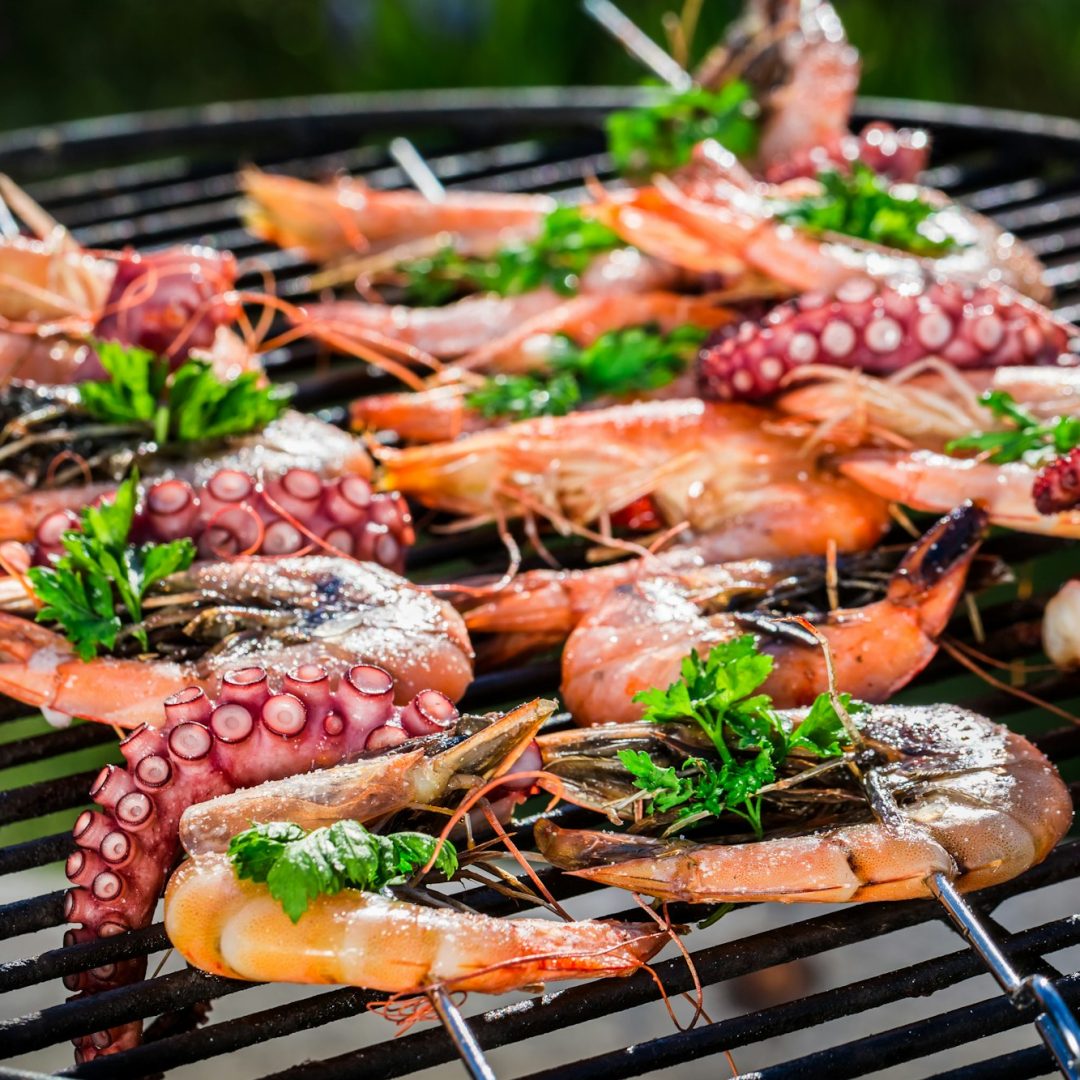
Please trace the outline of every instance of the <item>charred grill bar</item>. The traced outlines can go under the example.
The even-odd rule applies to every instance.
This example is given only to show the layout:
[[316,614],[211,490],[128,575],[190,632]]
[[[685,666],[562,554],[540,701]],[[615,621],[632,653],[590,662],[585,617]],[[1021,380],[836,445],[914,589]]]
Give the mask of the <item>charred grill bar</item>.
[[[346,169],[384,187],[408,182],[385,145],[396,135],[412,139],[444,185],[574,193],[587,172],[608,173],[597,125],[605,112],[634,96],[625,90],[589,90],[336,97],[241,105],[85,122],[0,137],[0,169],[18,179],[87,246],[154,248],[177,242],[205,242],[236,251],[246,271],[241,286],[260,286],[259,267],[270,267],[284,296],[303,303],[309,266],[294,254],[269,249],[244,232],[236,216],[235,165],[242,159],[310,178]],[[854,1077],[970,1043],[967,1063],[937,1077],[962,1080],[1049,1075],[1055,1060],[1032,1030],[1029,1047],[982,1061],[978,1040],[989,1034],[1038,1023],[1063,1070],[1076,1067],[1075,1022],[1067,1011],[1080,1005],[1080,971],[1059,971],[1044,958],[1080,944],[1080,915],[1071,915],[1009,933],[992,919],[998,904],[1020,894],[1080,879],[1080,844],[1073,839],[1020,879],[972,897],[894,904],[856,905],[709,946],[688,938],[702,983],[710,985],[952,917],[971,944],[904,966],[628,1047],[577,1053],[577,1061],[531,1074],[537,1078],[636,1076],[792,1033],[954,985],[995,967],[1006,993],[766,1067],[747,1078]],[[48,951],[0,964],[0,991],[10,992],[0,1027],[0,1060],[19,1059],[19,1069],[0,1064],[0,1077],[36,1076],[34,1054],[77,1035],[165,1013],[157,1037],[124,1054],[63,1071],[79,1077],[144,1077],[204,1060],[224,1069],[229,1055],[363,1013],[376,994],[337,988],[193,1029],[182,1017],[203,1002],[242,992],[251,985],[181,970],[69,1003],[58,983],[55,1003],[37,1013],[17,1017],[18,990],[137,955],[160,955],[169,946],[160,923],[145,930],[78,945]],[[1063,120],[889,101],[864,103],[866,116],[926,125],[936,136],[934,183],[1023,236],[1046,261],[1062,315],[1080,317],[1080,124]],[[69,832],[23,825],[56,810],[76,816],[96,771],[68,770],[59,755],[97,749],[103,760],[115,736],[96,724],[18,738],[18,710],[0,705],[0,770],[46,761],[58,777],[18,787],[0,779],[0,876],[48,866],[59,891],[62,861],[73,848]],[[644,971],[629,979],[577,985],[516,1005],[473,1014],[456,1039],[472,1049],[474,1075],[483,1075],[483,1051],[569,1029],[579,1038],[589,1021],[659,999],[657,985]],[[370,1025],[356,1035],[358,1050],[285,1069],[275,1080],[397,1076],[454,1061],[459,1051],[442,1026],[428,1026],[403,1036]],[[334,365],[303,341],[267,358],[274,377],[297,381],[302,407],[334,409],[350,395],[384,388],[387,380],[353,363]],[[1023,659],[1035,646],[1040,604],[1036,598],[986,610],[987,652],[1004,661]],[[478,678],[464,705],[477,709],[554,690],[557,666],[541,662]],[[411,554],[410,568],[435,579],[449,561],[467,557],[480,572],[500,565],[501,553],[492,535],[431,539]],[[0,937],[12,938],[62,924],[62,891],[27,896],[8,889],[17,898],[0,907]],[[1035,737],[1080,795],[1080,728],[1064,727]],[[962,703],[1006,721],[1029,711],[1024,701],[981,685]],[[1055,544],[1024,537],[1002,537],[990,544],[1014,563],[1055,558]],[[1049,674],[1028,689],[1063,705],[1080,697],[1078,678]],[[656,965],[671,995],[693,988],[687,965],[677,958]],[[940,657],[916,684],[923,700],[960,669]],[[542,876],[558,898],[577,896],[592,887],[549,871]],[[470,902],[494,914],[514,906],[495,892],[477,890]],[[606,915],[624,912],[626,894],[603,892]],[[970,639],[971,629],[958,617],[952,633]],[[910,1065],[918,1076],[934,1073],[930,1062]]]

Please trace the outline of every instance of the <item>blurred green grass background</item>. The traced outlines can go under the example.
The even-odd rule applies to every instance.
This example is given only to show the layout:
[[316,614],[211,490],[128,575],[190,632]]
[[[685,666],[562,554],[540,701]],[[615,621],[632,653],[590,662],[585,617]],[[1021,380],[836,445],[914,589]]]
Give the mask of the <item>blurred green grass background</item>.
[[[184,4],[125,0],[37,0],[33,3],[6,3],[0,9],[0,129],[108,113],[226,100],[326,92],[423,87],[625,83],[639,80],[642,71],[581,14],[578,0],[185,0]],[[1080,4],[1075,0],[834,0],[864,59],[863,93],[984,104],[1080,116],[1080,82],[1074,60],[1080,53]],[[737,0],[704,0],[696,52],[715,41],[740,6]],[[624,11],[659,37],[663,12],[680,7],[682,0],[619,0]]]

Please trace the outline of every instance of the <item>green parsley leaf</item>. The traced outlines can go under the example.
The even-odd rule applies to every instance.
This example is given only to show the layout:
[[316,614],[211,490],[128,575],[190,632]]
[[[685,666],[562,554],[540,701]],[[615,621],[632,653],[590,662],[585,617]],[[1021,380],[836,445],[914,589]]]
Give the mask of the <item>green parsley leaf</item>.
[[[274,822],[257,825],[231,838],[227,853],[239,878],[267,884],[270,893],[280,904],[295,924],[318,895],[334,895],[347,887],[376,893],[405,880],[406,876],[426,865],[436,850],[437,839],[420,833],[405,832],[383,835],[370,832],[360,822],[345,820],[308,832],[294,823]],[[457,872],[458,863],[457,851],[451,843],[443,842],[434,866],[449,879]]]
[[402,262],[397,268],[402,277],[407,303],[423,305],[439,305],[467,292],[494,292],[504,296],[518,295],[546,286],[566,296],[576,293],[581,275],[597,255],[626,245],[615,232],[599,222],[584,216],[578,207],[559,207],[546,216],[537,236],[531,240],[512,244],[485,258],[461,255],[448,245],[431,256]]
[[105,380],[84,382],[79,385],[79,395],[82,407],[96,419],[119,423],[143,423],[153,420],[169,373],[168,360],[138,347],[126,347],[115,341],[101,341],[96,344],[98,359],[109,378]]
[[679,327],[667,334],[661,333],[654,324],[606,332],[585,348],[578,347],[567,335],[554,335],[555,348],[549,364],[556,373],[549,377],[529,375],[491,377],[466,396],[466,405],[486,418],[509,417],[516,420],[545,415],[562,416],[571,411],[580,403],[604,395],[621,395],[652,390],[666,385],[683,372],[696,356],[708,332],[690,325]]
[[756,150],[759,134],[757,120],[758,110],[749,85],[739,80],[733,80],[716,92],[699,87],[668,95],[658,104],[611,113],[606,122],[609,150],[619,171],[625,174],[639,176],[658,171],[669,171],[689,162],[695,145],[707,138],[715,139],[739,159],[750,158]]
[[496,375],[485,380],[483,384],[465,396],[465,405],[487,419],[507,417],[517,421],[546,415],[563,416],[572,411],[581,400],[581,390],[576,378],[569,372],[549,378],[526,375]]
[[216,439],[261,429],[278,416],[288,404],[288,395],[279,388],[259,386],[259,375],[250,371],[229,382],[221,382],[208,363],[190,359],[170,375],[168,361],[142,349],[124,347],[115,342],[100,342],[95,346],[109,380],[84,382],[77,387],[81,407],[91,418],[113,424],[145,426],[159,443]]
[[818,178],[824,189],[821,194],[790,202],[779,202],[774,214],[778,219],[814,234],[832,232],[855,237],[921,256],[940,257],[961,246],[956,239],[944,233],[933,221],[937,208],[919,197],[901,198],[891,192],[888,182],[862,163],[855,162],[849,176],[832,169],[819,173]]
[[150,587],[171,573],[188,568],[197,554],[193,543],[188,537],[162,544],[130,545],[129,537],[136,510],[138,473],[120,484],[113,499],[81,510],[81,528],[66,531],[60,538],[65,552],[52,566],[31,568],[26,574],[34,592],[44,605],[37,613],[37,622],[59,622],[81,659],[90,660],[101,649],[112,649],[127,620],[134,624],[130,631],[145,649],[148,645],[145,629],[138,625],[142,620],[142,603]]
[[1044,422],[1019,407],[1014,398],[1006,391],[988,391],[978,399],[995,417],[1009,422],[1012,426],[1004,430],[980,432],[951,441],[944,447],[948,453],[969,452],[987,454],[990,463],[1001,464],[1023,460],[1032,465],[1044,464],[1051,458],[1068,453],[1080,444],[1080,418],[1061,416]]
[[[681,678],[664,690],[653,688],[637,693],[633,700],[645,705],[644,720],[655,723],[697,723],[710,739],[720,759],[719,769],[703,758],[689,757],[681,768],[658,766],[645,751],[623,750],[618,757],[639,788],[648,793],[652,812],[678,810],[676,822],[693,823],[728,811],[745,819],[760,837],[762,805],[758,790],[776,781],[781,766],[792,752],[824,759],[841,755],[846,740],[844,726],[827,692],[820,694],[799,726],[792,730],[786,719],[773,709],[770,696],[754,692],[765,682],[773,668],[773,658],[758,651],[752,634],[715,646],[704,659],[695,651],[682,661]],[[841,693],[841,704],[854,716],[868,708]]]

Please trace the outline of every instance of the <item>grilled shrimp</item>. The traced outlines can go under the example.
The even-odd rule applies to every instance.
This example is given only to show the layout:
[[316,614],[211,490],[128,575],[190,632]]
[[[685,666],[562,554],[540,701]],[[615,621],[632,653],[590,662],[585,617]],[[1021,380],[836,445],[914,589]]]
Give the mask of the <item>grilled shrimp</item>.
[[626,923],[602,920],[562,923],[537,919],[502,919],[480,914],[428,907],[349,889],[332,896],[319,895],[295,925],[265,886],[238,880],[226,856],[210,855],[188,861],[173,875],[165,897],[165,928],[173,945],[195,967],[230,978],[316,984],[347,984],[394,994],[424,993],[437,986],[452,990],[498,994],[551,981],[630,975],[639,970],[670,938],[653,923]]
[[[569,636],[562,659],[562,697],[577,723],[586,725],[638,720],[644,708],[631,700],[636,691],[669,684],[678,677],[681,660],[693,649],[705,656],[712,647],[749,631],[758,634],[758,648],[778,660],[763,689],[780,708],[807,705],[828,688],[827,668],[817,639],[759,612],[716,611],[706,571],[691,583],[674,576],[640,578],[615,589],[597,608],[585,616]],[[885,701],[923,669],[937,651],[937,637],[943,632],[963,591],[968,569],[978,547],[986,515],[969,505],[946,516],[910,549],[892,576],[883,599],[858,608],[833,610],[822,617],[808,616],[830,643],[838,688],[866,701]],[[720,593],[728,586],[727,568],[720,567]]]
[[961,247],[939,258],[926,259],[842,235],[815,236],[778,221],[775,208],[787,197],[816,192],[816,181],[793,181],[797,188],[756,184],[723,148],[704,143],[701,152],[712,156],[711,175],[697,183],[678,184],[660,177],[654,187],[602,193],[587,211],[641,251],[697,273],[718,273],[735,280],[749,276],[781,284],[794,292],[815,291],[831,292],[851,277],[924,281],[933,276],[973,285],[1004,284],[1041,302],[1050,295],[1042,280],[1042,265],[1026,246],[982,216],[953,204],[942,193],[905,184],[896,189],[898,195],[916,195],[937,207],[934,223]]
[[451,607],[375,564],[323,556],[275,559],[240,558],[229,562],[201,563],[164,581],[145,603],[148,613],[143,621],[152,642],[149,655],[103,657],[83,662],[60,633],[13,613],[0,613],[0,692],[60,718],[76,716],[129,728],[158,713],[155,703],[193,684],[215,694],[225,671],[256,665],[275,675],[312,663],[325,669],[333,680],[358,662],[379,664],[393,676],[399,701],[404,702],[428,686],[457,701],[470,681],[472,652],[462,620]]
[[319,184],[249,168],[240,175],[240,184],[246,198],[243,210],[246,226],[258,236],[282,247],[300,247],[313,261],[322,262],[377,246],[445,234],[459,234],[496,243],[500,237],[531,235],[556,204],[550,196],[477,192],[448,192],[445,199],[434,203],[415,190],[374,190],[361,181],[344,176],[329,184]]
[[[991,523],[1020,531],[1069,538],[1080,538],[1080,509],[1040,511],[1038,504],[1038,480],[1045,474],[1022,462],[997,465],[975,458],[960,458],[929,450],[885,450],[863,449],[840,455],[835,463],[843,474],[877,496],[917,509],[940,512],[964,499],[974,499],[985,508]],[[1057,461],[1072,473],[1076,465],[1065,458]],[[1080,490],[1080,484],[1074,477],[1071,484],[1074,495]]]
[[[734,312],[702,297],[686,297],[662,291],[618,296],[592,295],[575,297],[552,310],[526,320],[507,333],[464,356],[453,365],[428,379],[424,390],[363,397],[352,403],[351,420],[357,427],[393,430],[406,442],[432,442],[452,439],[463,433],[493,425],[468,406],[465,398],[480,374],[534,374],[550,372],[561,351],[564,336],[583,348],[609,332],[640,326],[665,334],[686,325],[712,331],[734,320]],[[682,396],[693,386],[689,379],[679,379],[641,397]]]
[[[1043,860],[1068,829],[1073,814],[1069,792],[1049,760],[1026,739],[970,711],[948,705],[916,707],[877,706],[860,722],[867,751],[838,822],[831,823],[811,810],[801,829],[785,822],[782,794],[767,795],[766,828],[776,825],[783,833],[757,842],[678,839],[561,828],[544,819],[534,830],[541,851],[551,863],[580,877],[663,899],[706,903],[759,901],[820,902],[899,900],[930,896],[928,877],[942,873],[965,892],[1007,881]],[[555,747],[541,744],[547,770],[560,774],[559,757],[565,758],[572,778],[558,789],[568,797],[599,810],[598,798],[633,789],[603,746],[607,732],[599,728],[585,734],[582,749],[575,750],[568,735]],[[613,729],[609,737],[625,746],[654,746],[678,736],[658,736],[656,725],[640,725],[633,729]],[[603,786],[578,780],[598,750],[603,764]]]
[[178,248],[147,254],[83,250],[69,233],[11,181],[0,174],[0,198],[24,220],[35,236],[6,236],[0,239],[0,381],[16,378],[54,384],[98,377],[102,371],[87,339],[95,337],[141,346],[179,363],[193,354],[211,361],[223,378],[256,365],[255,357],[228,328],[241,310],[234,286],[237,271],[234,256],[200,247]]
[[569,530],[601,519],[648,495],[665,523],[685,523],[696,533],[709,534],[713,561],[824,553],[832,540],[841,552],[869,548],[883,535],[888,523],[886,503],[868,499],[858,488],[822,470],[813,458],[800,456],[798,441],[762,429],[775,415],[753,407],[715,405],[696,400],[668,400],[643,403],[528,421],[443,444],[385,452],[381,485],[414,496],[425,505],[480,519],[527,514],[540,515]]

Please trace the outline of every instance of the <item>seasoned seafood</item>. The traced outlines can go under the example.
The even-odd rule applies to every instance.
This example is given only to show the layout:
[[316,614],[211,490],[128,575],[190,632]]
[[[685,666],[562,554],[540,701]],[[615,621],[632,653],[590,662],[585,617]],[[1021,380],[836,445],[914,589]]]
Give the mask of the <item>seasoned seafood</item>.
[[649,402],[528,421],[443,444],[384,452],[381,486],[413,496],[426,505],[477,519],[529,515],[546,518],[568,531],[602,519],[648,495],[662,523],[684,523],[697,534],[709,534],[713,561],[825,553],[831,541],[843,552],[872,547],[888,526],[887,507],[800,454],[800,442],[766,429],[774,415],[748,406],[722,406],[689,399]]
[[153,253],[84,251],[67,231],[5,176],[0,175],[0,198],[27,223],[34,237],[6,236],[0,239],[0,381],[16,378],[54,384],[98,377],[102,371],[87,340],[93,337],[144,347],[177,363],[193,355],[211,360],[223,376],[256,366],[252,353],[228,328],[237,318],[241,307],[234,287],[237,271],[234,256],[202,247],[175,248]]
[[861,276],[844,282],[829,296],[813,291],[773,308],[761,321],[721,330],[699,361],[699,388],[704,397],[716,400],[757,400],[776,394],[792,371],[815,362],[879,375],[896,372],[934,356],[961,370],[1016,365],[1055,364],[1066,351],[1075,329],[1060,322],[1049,311],[999,285],[973,287],[947,280],[932,280],[916,284],[879,282]]
[[77,523],[76,510],[115,491],[117,483],[136,467],[144,479],[136,539],[165,540],[187,535],[196,539],[204,558],[259,553],[282,555],[312,549],[376,561],[399,570],[413,536],[408,508],[397,494],[371,492],[371,461],[359,440],[316,418],[288,410],[255,433],[198,442],[160,445],[134,428],[97,422],[80,411],[77,395],[68,388],[15,383],[0,391],[0,539],[34,542],[40,559],[57,550],[61,533]]
[[15,614],[0,612],[0,692],[60,718],[78,716],[131,729],[159,713],[157,703],[192,684],[216,695],[224,673],[239,667],[257,667],[275,675],[311,664],[325,669],[334,681],[359,662],[381,665],[394,677],[397,701],[404,702],[430,687],[457,701],[472,678],[472,651],[462,619],[449,605],[375,564],[325,556],[274,559],[240,558],[228,562],[200,563],[167,579],[154,589],[144,623],[151,644],[148,654],[130,636],[117,642],[117,651],[132,654],[80,660],[63,634]]
[[796,293],[811,290],[829,293],[851,278],[908,279],[920,284],[930,275],[973,286],[1003,284],[1040,302],[1048,297],[1039,260],[1019,241],[985,218],[949,202],[940,192],[902,184],[892,191],[934,207],[935,228],[953,245],[952,249],[934,258],[835,233],[819,235],[780,220],[795,196],[817,198],[823,190],[816,181],[798,180],[781,187],[757,184],[722,148],[705,145],[701,152],[711,157],[709,175],[694,184],[677,184],[659,177],[654,187],[600,192],[586,211],[641,251],[697,273],[719,273],[734,281],[748,275],[779,283]]
[[[886,450],[866,449],[840,455],[835,461],[842,473],[876,495],[917,509],[940,512],[964,499],[973,499],[985,508],[992,523],[1020,531],[1080,539],[1080,509],[1055,510],[1053,501],[1047,505],[1047,513],[1038,508],[1034,487],[1040,474],[1036,468],[1019,461],[998,465],[976,458],[962,458],[927,450]],[[1064,468],[1069,468],[1069,460],[1063,458]]]
[[[385,669],[358,664],[346,672],[335,691],[325,670],[308,664],[271,685],[264,670],[251,667],[227,673],[214,701],[196,686],[183,690],[145,715],[145,723],[120,743],[127,767],[106,766],[89,793],[102,809],[82,812],[74,826],[76,849],[66,863],[72,885],[65,900],[65,918],[76,925],[64,935],[68,945],[147,926],[179,849],[179,823],[184,812],[216,796],[287,776],[323,769],[365,754],[347,768],[357,793],[349,812],[366,821],[414,803],[438,804],[452,793],[454,777],[483,774],[516,756],[551,709],[525,706],[502,718],[462,721],[452,703],[438,691],[423,690],[404,707],[393,706],[393,681]],[[140,980],[146,971],[144,957],[66,978],[68,989],[88,994]],[[80,1060],[117,1051],[137,1042],[141,1025],[133,1024],[79,1039]],[[194,817],[196,834],[204,818]]]
[[[828,687],[827,669],[818,640],[761,611],[732,612],[724,601],[724,590],[729,587],[727,567],[719,567],[719,606],[708,583],[708,569],[688,579],[672,576],[650,577],[646,574],[615,589],[580,621],[568,637],[562,660],[562,698],[578,724],[633,722],[642,716],[642,706],[631,701],[636,692],[652,686],[666,686],[678,675],[681,659],[692,649],[704,655],[716,644],[748,632],[757,634],[761,651],[777,658],[773,672],[762,688],[780,708],[807,705]],[[807,616],[830,643],[838,689],[873,703],[887,700],[926,666],[937,651],[937,637],[943,632],[964,589],[968,569],[978,549],[986,515],[969,504],[945,517],[909,550],[890,579],[884,598],[860,607]]]
[[[772,820],[783,834],[755,842],[672,838],[562,828],[545,819],[536,825],[536,840],[547,860],[577,876],[663,899],[710,903],[759,901],[818,902],[898,900],[929,896],[928,876],[941,873],[966,892],[1006,881],[1043,860],[1069,827],[1073,809],[1068,790],[1049,761],[1026,739],[974,713],[949,704],[920,707],[875,706],[860,722],[866,750],[836,823],[827,822],[828,810],[803,815],[802,827],[792,828],[781,809]],[[642,725],[607,736],[652,747],[658,742],[655,725]],[[618,768],[602,749],[607,792],[618,788]],[[585,754],[596,753],[607,732],[598,728],[586,735]],[[558,751],[568,757],[576,774],[586,766],[580,755],[564,744]],[[578,799],[574,784],[561,788],[568,797]],[[559,775],[558,762],[547,761],[547,768]],[[594,805],[595,795],[578,800]]]
[[246,224],[253,233],[282,247],[299,247],[314,261],[324,262],[392,241],[396,243],[441,234],[461,234],[495,244],[500,236],[534,233],[542,217],[557,206],[549,195],[448,192],[446,199],[434,204],[416,190],[375,190],[360,181],[343,176],[331,184],[318,184],[249,168],[239,178],[246,197],[244,211]]
[[[670,293],[654,292],[625,296],[579,296],[552,310],[527,320],[508,333],[461,358],[457,363],[427,378],[423,390],[362,397],[352,404],[351,418],[356,427],[393,430],[406,442],[440,442],[496,424],[467,401],[469,393],[488,384],[482,375],[507,376],[523,375],[544,376],[566,371],[578,381],[565,359],[569,347],[585,348],[598,342],[615,342],[614,333],[628,331],[657,336],[688,330],[702,333],[726,325],[735,318],[734,312],[705,297],[686,297]],[[583,386],[593,407],[629,399],[688,396],[694,381],[669,370],[666,383],[654,386],[648,370],[643,368],[635,377],[624,377],[624,382],[643,382],[649,389],[632,389],[618,395],[608,392],[597,397],[591,386]],[[619,364],[626,370],[626,358],[618,344],[613,344],[606,370],[599,371],[599,383],[606,377],[619,387]],[[695,341],[686,347],[688,354],[696,353]]]
[[196,967],[232,978],[307,983],[349,984],[396,994],[424,993],[439,985],[449,990],[501,993],[551,981],[629,975],[639,970],[670,938],[654,923],[629,923],[601,920],[562,923],[539,919],[497,918],[480,914],[428,907],[354,890],[319,896],[298,923],[292,922],[264,886],[238,880],[226,858],[210,854],[184,863],[169,883],[165,909],[166,930],[175,947]]

